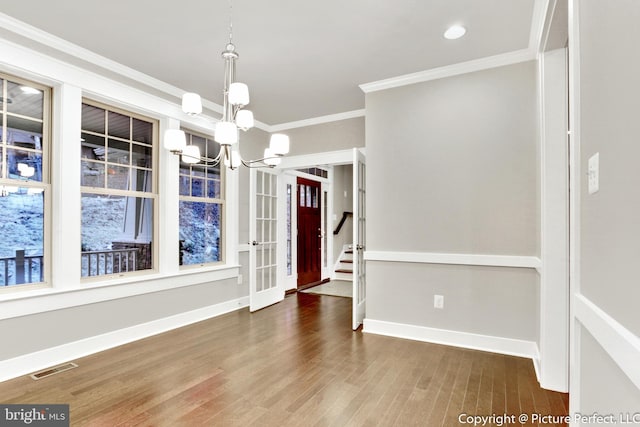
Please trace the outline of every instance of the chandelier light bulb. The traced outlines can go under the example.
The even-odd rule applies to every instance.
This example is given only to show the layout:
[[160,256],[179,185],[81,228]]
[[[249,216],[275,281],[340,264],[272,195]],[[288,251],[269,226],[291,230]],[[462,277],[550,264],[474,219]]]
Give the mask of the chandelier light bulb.
[[200,95],[196,93],[185,93],[182,97],[182,109],[185,113],[190,115],[194,115],[202,113],[202,103]]
[[174,152],[181,152],[186,146],[186,137],[185,133],[181,130],[177,129],[167,129],[164,134],[164,147],[168,150]]
[[271,135],[270,142],[270,150],[276,155],[286,155],[289,151],[289,139],[288,135],[276,133]]
[[181,158],[184,163],[193,164],[200,162],[200,151],[198,146],[194,145],[188,145],[182,150],[182,154]]
[[26,178],[31,178],[35,173],[35,168],[27,165],[25,165],[20,172],[20,176]]
[[219,143],[223,145],[232,145],[238,143],[238,128],[234,122],[228,122],[220,121],[216,123],[215,129],[214,140]]
[[237,127],[243,130],[248,130],[254,126],[254,120],[253,113],[249,110],[241,110],[236,113],[236,120],[235,120]]
[[239,152],[235,150],[231,150],[230,153],[230,158],[225,156],[224,161],[224,165],[229,168],[234,169],[240,166],[241,162],[241,157]]
[[250,100],[248,87],[245,83],[235,82],[230,84],[229,88],[228,99],[229,103],[236,106],[243,106],[248,105]]

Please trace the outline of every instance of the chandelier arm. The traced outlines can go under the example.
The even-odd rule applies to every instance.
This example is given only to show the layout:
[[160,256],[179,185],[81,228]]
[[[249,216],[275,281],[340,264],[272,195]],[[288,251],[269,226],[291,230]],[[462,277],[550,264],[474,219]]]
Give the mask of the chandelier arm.
[[206,166],[214,166],[218,165],[221,161],[223,157],[223,150],[220,150],[220,151],[216,157],[212,159],[207,157],[200,157],[200,161],[204,163],[205,163]]
[[262,159],[246,161],[246,160],[241,159],[241,161],[242,165],[248,168],[265,168],[263,167],[273,168],[276,166],[274,165],[268,165],[263,162],[262,163]]

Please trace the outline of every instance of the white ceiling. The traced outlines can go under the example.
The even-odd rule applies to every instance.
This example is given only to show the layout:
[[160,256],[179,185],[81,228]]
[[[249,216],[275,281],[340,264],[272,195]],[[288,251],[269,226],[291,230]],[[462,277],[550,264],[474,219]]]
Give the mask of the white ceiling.
[[[364,95],[357,85],[485,57],[529,48],[536,0],[327,0],[312,2],[303,0],[233,0],[234,42],[240,55],[237,79],[248,84],[251,92],[251,108],[259,121],[272,125],[357,110],[364,108]],[[0,0],[0,12],[186,91],[193,91],[216,103],[221,104],[223,64],[220,54],[228,40],[229,2],[224,0],[65,0],[60,2],[36,0]],[[467,36],[455,41],[445,40],[442,35],[447,26],[458,23],[467,27]],[[47,49],[47,54],[64,55]]]

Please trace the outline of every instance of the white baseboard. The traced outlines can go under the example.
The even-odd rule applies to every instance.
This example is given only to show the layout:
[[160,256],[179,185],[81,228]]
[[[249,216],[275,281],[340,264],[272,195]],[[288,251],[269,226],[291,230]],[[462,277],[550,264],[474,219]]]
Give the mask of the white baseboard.
[[412,325],[368,319],[364,319],[363,332],[427,342],[496,353],[533,359],[535,365],[538,355],[538,348],[535,342],[455,331]]
[[10,359],[0,361],[0,382],[83,357],[128,343],[211,318],[249,306],[249,296],[206,307],[141,324],[39,351]]

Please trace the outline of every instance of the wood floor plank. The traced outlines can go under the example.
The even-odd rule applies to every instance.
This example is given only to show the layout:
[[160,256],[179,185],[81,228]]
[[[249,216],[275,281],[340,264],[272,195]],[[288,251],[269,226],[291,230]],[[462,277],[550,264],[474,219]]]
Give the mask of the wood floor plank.
[[72,426],[352,426],[457,426],[459,414],[486,415],[497,412],[567,414],[569,396],[539,389],[531,360],[351,331],[351,299],[300,293],[289,296],[281,303],[254,313],[241,310],[76,360],[78,368],[37,381],[24,377],[0,383],[0,403],[69,403]]

